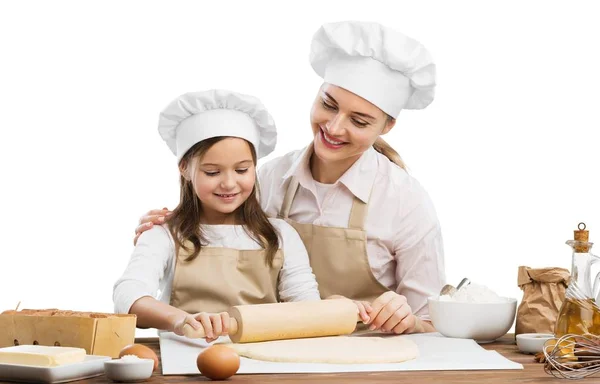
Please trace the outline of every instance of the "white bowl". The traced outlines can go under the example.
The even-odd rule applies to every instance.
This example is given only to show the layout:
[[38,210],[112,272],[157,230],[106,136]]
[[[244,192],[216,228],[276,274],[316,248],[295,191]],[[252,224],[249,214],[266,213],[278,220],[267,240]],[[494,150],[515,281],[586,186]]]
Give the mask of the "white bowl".
[[516,337],[516,341],[518,349],[522,352],[531,354],[535,354],[543,351],[544,344],[548,340],[554,338],[554,334],[544,333],[526,333],[522,334],[518,334]]
[[104,364],[105,373],[108,378],[114,381],[125,382],[133,382],[144,381],[152,376],[154,367],[154,359],[144,359],[128,360],[116,359],[107,361]]
[[479,343],[486,343],[491,342],[505,335],[512,326],[515,319],[517,304],[517,300],[513,298],[503,298],[507,301],[498,303],[475,303],[448,301],[440,301],[438,297],[431,297],[428,299],[429,307],[429,313],[433,324],[437,331],[443,335],[448,337],[473,339]]

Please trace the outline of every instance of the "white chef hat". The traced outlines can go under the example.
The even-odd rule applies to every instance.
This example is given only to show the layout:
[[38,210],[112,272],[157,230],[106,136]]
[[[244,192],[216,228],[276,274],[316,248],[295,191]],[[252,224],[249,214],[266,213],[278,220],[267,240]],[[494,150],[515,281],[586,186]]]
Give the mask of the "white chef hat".
[[255,97],[225,90],[215,90],[186,93],[173,100],[159,115],[159,132],[179,162],[190,148],[200,141],[214,137],[229,136],[242,138],[253,144],[259,159],[274,151],[277,136],[275,122],[263,104]]
[[429,52],[419,42],[396,31],[376,23],[353,21],[324,24],[314,35],[311,46],[310,61],[313,68],[326,82],[343,88],[369,101],[394,118],[404,109],[423,109],[433,101],[435,82],[435,65]]

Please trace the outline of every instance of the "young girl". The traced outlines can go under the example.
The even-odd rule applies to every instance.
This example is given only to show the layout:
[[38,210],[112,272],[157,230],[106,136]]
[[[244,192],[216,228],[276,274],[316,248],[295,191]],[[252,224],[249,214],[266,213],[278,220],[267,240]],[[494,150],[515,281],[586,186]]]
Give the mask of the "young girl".
[[[113,299],[116,313],[136,313],[138,327],[163,329],[183,336],[183,326],[187,323],[195,329],[203,327],[209,341],[228,333],[229,317],[226,310],[233,305],[270,303],[281,301],[320,300],[315,278],[310,267],[306,250],[297,232],[283,220],[266,218],[257,199],[255,167],[258,159],[271,153],[276,143],[276,131],[273,119],[257,98],[221,90],[185,94],[173,101],[160,115],[159,132],[177,158],[180,174],[180,203],[162,225],[145,232],[139,239],[124,274],[114,285]],[[158,300],[154,298],[159,288],[161,293]]]

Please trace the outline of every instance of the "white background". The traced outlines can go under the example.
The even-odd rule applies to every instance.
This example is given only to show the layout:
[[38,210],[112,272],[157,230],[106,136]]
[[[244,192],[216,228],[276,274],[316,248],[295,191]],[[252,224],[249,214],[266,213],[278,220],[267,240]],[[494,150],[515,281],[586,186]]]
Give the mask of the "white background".
[[2,218],[0,224],[0,309],[35,308],[112,311],[112,286],[125,267],[133,247],[132,239],[139,217],[151,208],[176,207],[179,189],[175,159],[157,133],[158,112],[180,93],[223,87],[259,97],[270,110],[280,128],[277,149],[267,160],[310,143],[309,110],[321,81],[307,62],[311,37],[322,23],[351,19],[381,22],[417,39],[431,51],[439,68],[436,100],[424,111],[402,111],[395,128],[385,137],[406,161],[412,173],[430,193],[442,224],[448,281],[457,284],[464,275],[506,296],[523,297],[516,283],[518,266],[570,268],[571,250],[565,243],[581,220],[587,223],[593,241],[600,242],[600,42],[599,8],[594,1],[329,1],[170,1],[66,2],[5,1],[0,4],[0,153]]

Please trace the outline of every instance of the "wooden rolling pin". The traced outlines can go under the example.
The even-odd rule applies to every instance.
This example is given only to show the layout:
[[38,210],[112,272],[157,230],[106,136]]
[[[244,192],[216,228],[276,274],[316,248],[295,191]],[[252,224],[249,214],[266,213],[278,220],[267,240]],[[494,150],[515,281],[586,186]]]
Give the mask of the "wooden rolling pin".
[[[233,306],[228,312],[231,316],[230,325],[228,333],[232,342],[239,343],[327,336],[350,334],[355,330],[358,319],[358,310],[354,302],[348,299],[332,299],[328,300]],[[184,336],[191,338],[205,338],[203,327],[196,330],[186,323],[183,328]]]

